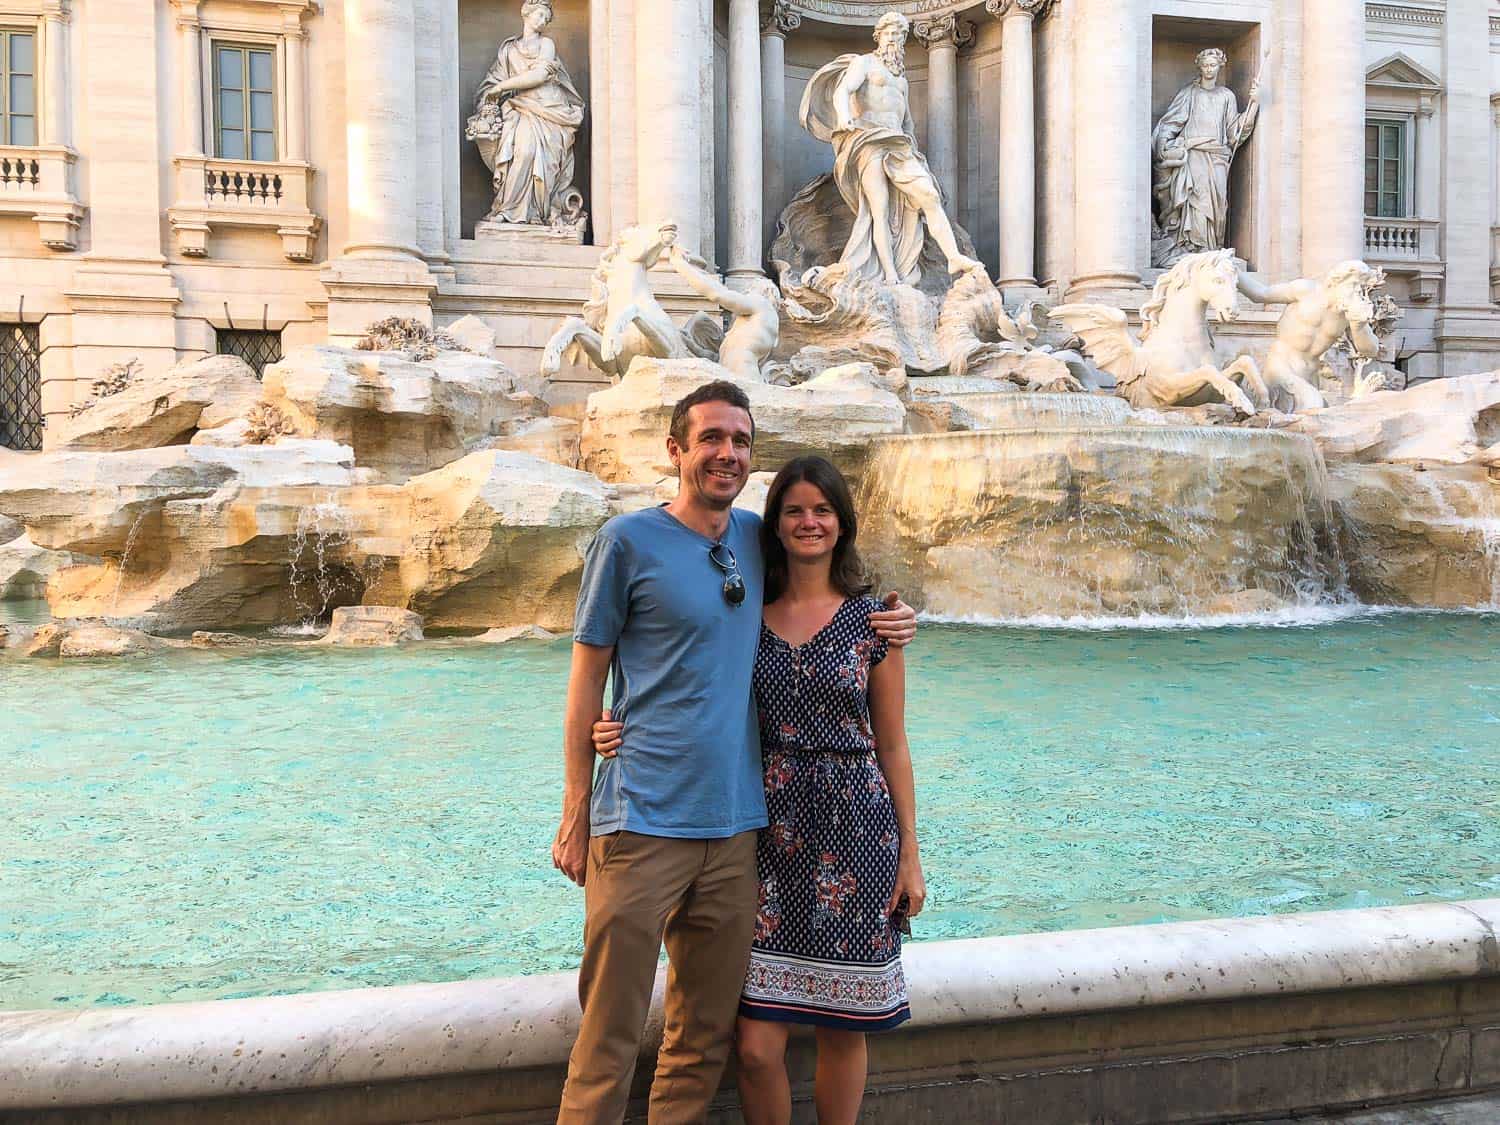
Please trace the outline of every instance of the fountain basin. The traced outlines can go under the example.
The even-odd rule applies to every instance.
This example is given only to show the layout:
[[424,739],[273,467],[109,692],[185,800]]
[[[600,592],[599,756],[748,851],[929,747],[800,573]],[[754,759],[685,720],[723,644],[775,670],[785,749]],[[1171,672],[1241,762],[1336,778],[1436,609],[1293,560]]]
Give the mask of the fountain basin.
[[946,400],[954,408],[956,428],[979,430],[1027,429],[1045,427],[1073,427],[1089,425],[1124,425],[1134,413],[1128,403],[1118,396],[1074,393],[976,393],[950,396]]
[[1296,434],[1235,428],[1086,425],[897,436],[873,441],[860,493],[861,541],[886,586],[900,589],[917,607],[939,616],[998,619],[1046,615],[1179,616],[1313,604],[1336,595],[1338,586],[1330,536],[1326,469],[1314,443]]

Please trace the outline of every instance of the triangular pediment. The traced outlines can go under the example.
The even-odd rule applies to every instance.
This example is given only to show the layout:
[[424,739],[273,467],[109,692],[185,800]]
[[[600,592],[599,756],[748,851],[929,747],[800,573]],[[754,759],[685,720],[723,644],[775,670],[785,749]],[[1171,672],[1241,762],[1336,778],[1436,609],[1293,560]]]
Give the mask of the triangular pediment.
[[1378,62],[1367,68],[1366,81],[1368,86],[1424,92],[1440,92],[1442,84],[1440,78],[1422,67],[1408,56],[1398,52]]

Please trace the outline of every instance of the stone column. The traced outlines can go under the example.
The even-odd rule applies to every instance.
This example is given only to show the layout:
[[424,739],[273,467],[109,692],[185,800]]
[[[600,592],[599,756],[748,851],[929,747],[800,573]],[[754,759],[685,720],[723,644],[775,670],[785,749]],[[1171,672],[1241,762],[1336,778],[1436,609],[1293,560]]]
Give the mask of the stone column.
[[928,49],[928,105],[926,158],[943,192],[945,204],[951,216],[955,213],[957,193],[958,149],[957,126],[957,50],[972,41],[975,32],[972,25],[950,14],[929,19],[918,20],[913,27],[913,33]]
[[179,116],[181,135],[178,147],[182,155],[201,156],[205,153],[205,139],[203,135],[205,92],[202,79],[201,26],[197,0],[179,0],[177,7],[178,45],[182,82],[180,93]]
[[762,275],[763,235],[762,96],[758,0],[730,0],[728,27],[728,187],[727,278],[731,286]]
[[800,26],[801,16],[783,0],[775,0],[763,12],[761,22],[762,164],[763,216],[762,246],[768,244],[773,235],[780,212],[786,203],[785,164],[786,92],[785,57],[785,36]]
[[1150,34],[1151,12],[1148,0],[1077,0],[1073,6],[1075,150],[1074,205],[1074,275],[1068,291],[1070,297],[1140,286],[1142,231],[1149,226],[1149,44],[1142,38]]
[[634,21],[638,222],[651,228],[666,221],[677,223],[681,245],[697,253],[702,245],[702,189],[703,183],[700,90],[700,69],[709,57],[706,46],[700,42],[699,0],[637,0]]
[[1302,135],[1304,139],[1301,192],[1304,275],[1316,276],[1342,261],[1363,256],[1363,179],[1365,92],[1364,34],[1365,0],[1303,0],[1303,56],[1304,66]]
[[437,284],[420,256],[417,207],[419,177],[439,177],[442,166],[418,162],[416,0],[346,0],[343,7],[346,135],[347,217],[342,256],[330,262],[321,277],[329,295],[328,328],[330,343],[347,344],[359,338],[373,321],[390,316],[410,317],[431,324],[431,296]]
[[284,13],[283,27],[286,94],[285,98],[286,116],[283,152],[280,159],[299,163],[307,161],[305,95],[306,79],[304,52],[306,34],[302,24],[302,11]]
[[589,70],[588,141],[590,148],[590,195],[588,207],[592,229],[592,244],[607,245],[613,233],[613,210],[612,185],[615,172],[612,159],[611,93],[610,8],[609,0],[589,0]]
[[44,47],[46,54],[44,96],[41,138],[43,144],[70,147],[72,142],[71,115],[68,87],[69,29],[69,11],[65,0],[48,0],[44,13],[45,28]]
[[999,195],[999,284],[1002,288],[1035,287],[1036,159],[1034,24],[1049,8],[1053,0],[988,0],[986,8],[1002,20],[1001,117],[999,160],[1002,173]]
[[345,37],[345,97],[348,193],[348,239],[344,249],[345,255],[417,258],[416,180],[421,173],[417,166],[415,97],[416,63],[414,0],[346,0],[343,13]]

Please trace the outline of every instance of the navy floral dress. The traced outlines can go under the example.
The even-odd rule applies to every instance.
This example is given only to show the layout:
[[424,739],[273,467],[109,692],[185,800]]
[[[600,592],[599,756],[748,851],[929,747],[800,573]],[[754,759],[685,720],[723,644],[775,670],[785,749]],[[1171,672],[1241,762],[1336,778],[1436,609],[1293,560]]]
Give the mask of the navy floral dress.
[[739,1010],[747,1017],[867,1032],[893,1028],[910,1017],[907,992],[900,959],[900,937],[884,911],[895,884],[900,840],[890,792],[876,759],[868,696],[869,671],[887,656],[887,647],[868,623],[869,614],[883,608],[873,597],[848,598],[827,625],[801,646],[792,646],[763,624],[754,673],[769,820],[758,841],[759,907],[750,964]]

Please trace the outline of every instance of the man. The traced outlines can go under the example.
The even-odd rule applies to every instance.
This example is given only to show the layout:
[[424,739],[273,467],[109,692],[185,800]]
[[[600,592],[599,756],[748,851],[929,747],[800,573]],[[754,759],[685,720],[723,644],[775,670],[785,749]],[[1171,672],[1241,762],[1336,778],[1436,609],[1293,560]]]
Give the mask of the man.
[[[680,477],[678,497],[669,504],[613,518],[589,546],[578,606],[564,730],[565,780],[563,815],[553,846],[553,864],[585,889],[586,920],[580,977],[581,1025],[571,1056],[558,1122],[616,1123],[623,1119],[661,945],[668,949],[666,1029],[650,1097],[649,1120],[655,1125],[702,1121],[723,1071],[749,954],[758,894],[754,841],[766,818],[751,678],[760,628],[763,575],[758,539],[760,518],[731,506],[748,479],[754,430],[747,397],[735,384],[719,381],[700,387],[675,405],[666,446]],[[613,675],[612,716],[624,724],[620,751],[593,772],[592,724],[600,716],[606,675]],[[905,644],[916,628],[909,606],[870,619],[891,642]]]
[[1228,57],[1221,49],[1209,48],[1195,57],[1200,77],[1180,90],[1152,133],[1153,189],[1157,206],[1156,218],[1167,247],[1158,249],[1156,265],[1167,267],[1184,255],[1224,248],[1228,220],[1228,181],[1230,166],[1236,151],[1253,132],[1259,109],[1259,78],[1252,83],[1247,106],[1241,114],[1234,93],[1219,82]]
[[800,107],[800,123],[817,139],[831,143],[835,151],[834,182],[856,219],[840,260],[853,273],[895,284],[915,285],[920,279],[919,259],[924,245],[924,223],[946,258],[950,274],[983,267],[960,251],[935,177],[917,148],[904,69],[904,48],[910,26],[906,16],[890,11],[881,17],[874,29],[876,52],[863,55],[843,55],[821,68],[810,81]]

